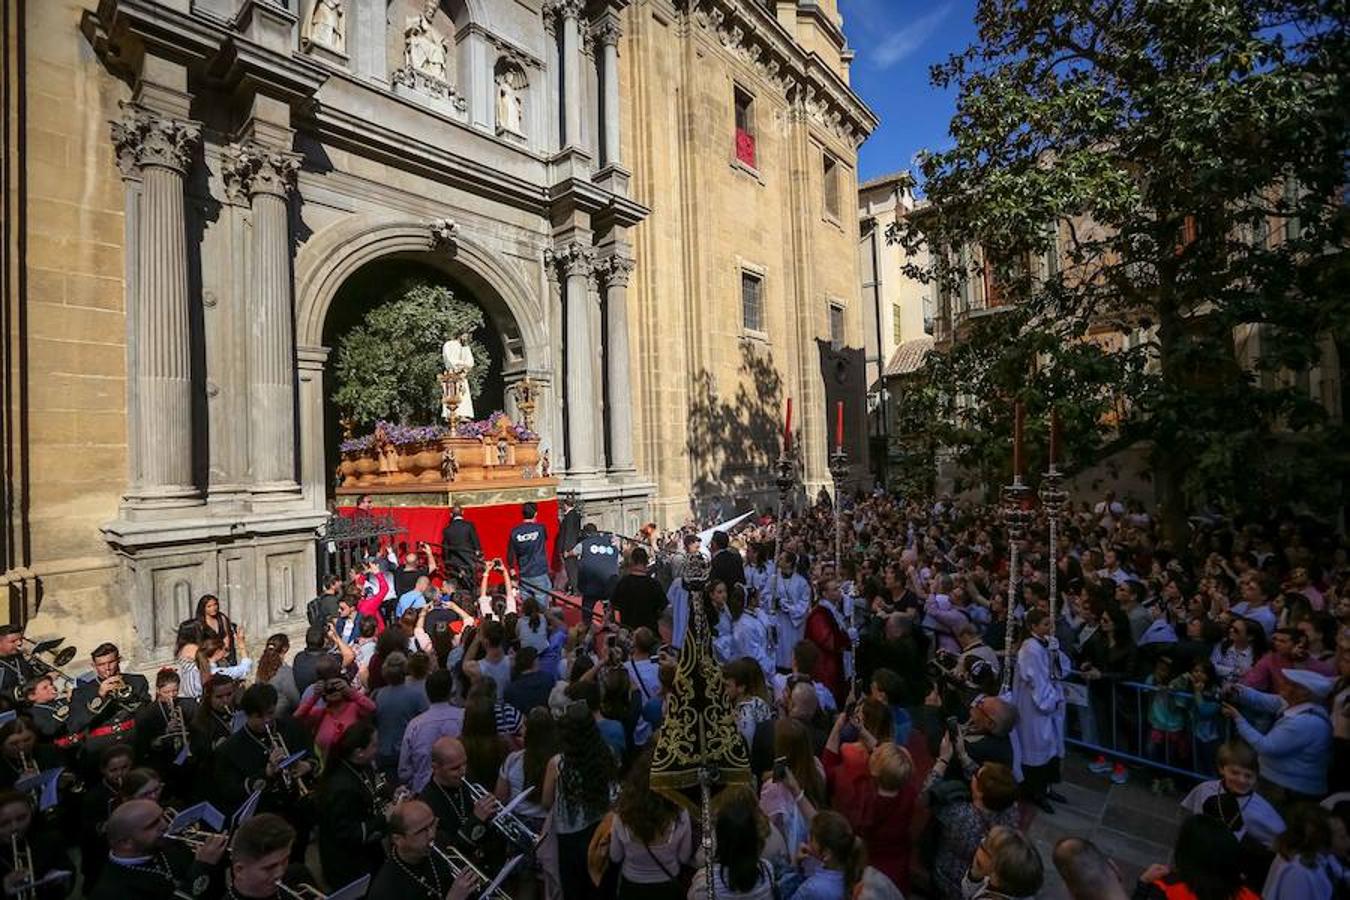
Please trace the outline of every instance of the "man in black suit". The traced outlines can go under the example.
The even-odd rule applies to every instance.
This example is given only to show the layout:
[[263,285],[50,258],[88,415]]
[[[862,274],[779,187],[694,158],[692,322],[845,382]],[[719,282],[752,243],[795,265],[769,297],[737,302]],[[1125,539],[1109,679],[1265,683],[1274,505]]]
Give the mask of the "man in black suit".
[[574,593],[578,586],[577,558],[565,555],[580,542],[582,521],[580,512],[570,498],[564,497],[561,501],[563,514],[560,520],[555,552],[562,557],[566,578],[566,584],[561,586],[566,593]]
[[746,581],[743,559],[738,551],[730,547],[728,534],[724,531],[718,530],[713,533],[711,541],[712,556],[710,566],[710,580],[725,582],[729,591],[737,584],[745,585]]
[[481,543],[475,526],[464,518],[462,507],[454,506],[451,511],[451,520],[442,533],[442,557],[445,570],[460,580],[461,584],[472,584],[477,565],[482,557]]

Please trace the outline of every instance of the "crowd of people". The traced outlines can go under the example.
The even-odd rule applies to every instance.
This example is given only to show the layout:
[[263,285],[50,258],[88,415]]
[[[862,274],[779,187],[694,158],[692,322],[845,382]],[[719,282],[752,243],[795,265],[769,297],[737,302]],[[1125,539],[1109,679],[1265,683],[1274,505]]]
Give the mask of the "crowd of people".
[[[1052,865],[1073,897],[1328,900],[1350,892],[1350,569],[1343,535],[1292,514],[1251,522],[1197,521],[1185,540],[1168,541],[1143,507],[1106,497],[1063,512],[1053,555],[1044,510],[1027,530],[1016,569],[999,509],[950,501],[907,502],[880,490],[708,532],[643,530],[640,541],[604,533],[568,503],[556,532],[526,503],[503,559],[485,559],[474,526],[456,509],[441,544],[374,546],[352,571],[327,578],[312,602],[302,648],[274,633],[257,653],[212,595],[178,628],[176,660],[148,677],[124,671],[115,645],[94,648],[91,678],[70,679],[14,625],[0,628],[0,869],[6,894],[36,898],[312,897],[342,890],[377,900],[476,897],[488,886],[513,898],[707,898],[782,900],[1029,898],[1041,893]],[[1063,839],[1045,860],[1026,827],[1069,801],[1058,788],[1069,742],[1084,748],[1091,772],[1117,783],[1143,778],[1186,810],[1173,853],[1127,886],[1114,862],[1085,836]],[[715,790],[710,814],[653,784],[652,762],[682,663],[698,652],[717,661],[732,739],[744,742],[751,779]]]

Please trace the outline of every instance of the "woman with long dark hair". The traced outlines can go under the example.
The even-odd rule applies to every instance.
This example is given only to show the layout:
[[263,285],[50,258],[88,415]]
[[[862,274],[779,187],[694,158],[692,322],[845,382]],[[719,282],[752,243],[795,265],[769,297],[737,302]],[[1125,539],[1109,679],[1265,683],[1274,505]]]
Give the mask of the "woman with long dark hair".
[[[764,858],[769,824],[748,791],[727,788],[720,796],[714,824],[715,836],[713,875],[715,896],[720,900],[771,900],[776,896],[773,869]],[[687,900],[708,900],[707,867],[700,866],[695,872]]]
[[1188,896],[1197,900],[1257,900],[1257,895],[1242,884],[1241,848],[1236,838],[1221,822],[1209,817],[1196,815],[1183,822],[1176,841],[1172,866],[1153,865],[1142,874],[1135,895],[1136,900],[1164,900],[1168,898]]
[[693,845],[691,823],[687,812],[650,788],[651,751],[647,751],[636,760],[620,792],[610,843],[610,862],[620,864],[617,900],[680,900],[684,896],[680,880],[681,869],[692,860]]
[[377,796],[374,763],[378,750],[376,729],[368,722],[359,722],[347,728],[332,746],[317,787],[318,839],[320,859],[326,883],[336,888],[349,884],[361,875],[378,870],[385,857],[382,842],[387,825],[383,810],[383,799]]
[[495,703],[489,696],[471,696],[466,705],[462,729],[460,737],[467,755],[466,778],[490,789],[494,786],[509,749],[507,742],[498,732],[495,711]]
[[[1113,734],[1120,733],[1127,743],[1133,733],[1131,729],[1115,729],[1116,684],[1131,677],[1135,665],[1136,649],[1127,615],[1118,606],[1102,607],[1094,605],[1098,611],[1098,627],[1080,650],[1080,668],[1088,684],[1090,710],[1095,728],[1095,736],[1100,740],[1109,740]],[[1099,755],[1088,767],[1100,775],[1110,772],[1113,782],[1122,783],[1128,778],[1123,762],[1109,762],[1104,755]],[[1126,715],[1133,715],[1133,710],[1125,710]]]
[[238,629],[221,609],[219,600],[214,594],[205,594],[198,601],[193,619],[198,624],[201,640],[213,637],[218,638],[225,650],[224,665],[231,666],[237,665],[239,661],[235,639]]
[[1213,648],[1210,659],[1219,677],[1226,681],[1238,680],[1252,668],[1266,652],[1266,631],[1256,622],[1238,616],[1229,623],[1225,639]]
[[806,855],[819,863],[819,867],[798,883],[794,890],[784,892],[784,900],[845,900],[853,895],[854,889],[861,880],[866,863],[866,853],[862,840],[854,834],[853,830],[844,816],[830,809],[817,814],[812,821]]
[[542,805],[553,811],[553,827],[557,837],[559,878],[565,900],[589,900],[599,895],[590,879],[587,864],[587,852],[591,838],[613,801],[617,790],[618,768],[617,760],[601,736],[593,715],[585,702],[573,702],[566,710],[560,725],[561,752],[551,760],[546,771],[542,793]]
[[533,708],[526,719],[523,749],[510,752],[502,765],[496,783],[496,797],[505,805],[525,791],[533,791],[530,797],[520,802],[516,808],[516,814],[526,820],[537,833],[548,811],[540,802],[540,795],[549,761],[560,751],[559,725],[546,707]]
[[256,672],[256,682],[271,684],[277,691],[279,699],[275,714],[278,718],[286,716],[300,704],[300,694],[296,684],[293,669],[285,659],[290,647],[289,637],[282,633],[277,633],[268,638],[258,662]]

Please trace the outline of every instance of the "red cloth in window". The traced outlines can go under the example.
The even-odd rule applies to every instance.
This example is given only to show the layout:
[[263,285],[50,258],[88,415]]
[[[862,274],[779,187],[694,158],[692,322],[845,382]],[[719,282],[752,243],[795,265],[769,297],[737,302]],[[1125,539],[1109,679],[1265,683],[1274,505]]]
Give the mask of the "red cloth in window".
[[735,133],[736,159],[752,167],[756,167],[755,140],[754,136],[742,129],[737,128]]

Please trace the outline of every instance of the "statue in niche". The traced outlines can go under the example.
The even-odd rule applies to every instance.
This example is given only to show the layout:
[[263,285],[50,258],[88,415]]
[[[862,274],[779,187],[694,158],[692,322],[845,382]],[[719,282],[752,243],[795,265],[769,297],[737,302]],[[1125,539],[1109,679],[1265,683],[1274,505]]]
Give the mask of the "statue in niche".
[[422,11],[419,15],[408,18],[404,33],[405,39],[405,63],[409,69],[448,84],[448,41],[434,25],[434,19],[439,7],[437,0],[424,0]]
[[496,106],[496,129],[523,136],[524,110],[523,112],[524,93],[527,83],[522,72],[512,64],[499,69],[496,78],[497,93]]
[[311,43],[322,46],[339,53],[345,53],[345,19],[344,0],[314,0],[307,26],[307,38]]

